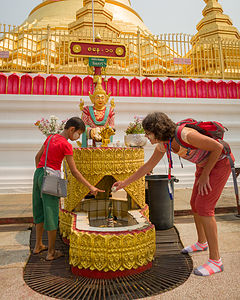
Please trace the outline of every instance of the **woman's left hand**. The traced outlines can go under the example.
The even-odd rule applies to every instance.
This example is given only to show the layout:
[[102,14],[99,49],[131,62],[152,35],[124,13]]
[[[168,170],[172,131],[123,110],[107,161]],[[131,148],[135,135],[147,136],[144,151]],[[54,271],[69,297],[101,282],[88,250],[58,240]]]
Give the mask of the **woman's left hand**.
[[212,190],[209,180],[209,176],[207,176],[203,174],[199,177],[197,184],[198,184],[198,194],[204,196],[204,195],[208,195],[208,193],[212,191]]

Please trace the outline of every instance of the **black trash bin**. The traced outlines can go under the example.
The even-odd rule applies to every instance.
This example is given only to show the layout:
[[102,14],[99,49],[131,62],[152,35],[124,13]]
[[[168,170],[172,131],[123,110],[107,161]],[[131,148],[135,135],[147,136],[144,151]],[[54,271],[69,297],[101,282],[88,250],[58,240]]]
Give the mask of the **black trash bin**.
[[173,199],[171,200],[168,190],[168,175],[145,175],[146,185],[146,202],[149,206],[149,215],[151,223],[154,224],[157,230],[165,230],[173,227],[174,219],[174,183],[179,181],[172,175],[170,182],[173,193]]

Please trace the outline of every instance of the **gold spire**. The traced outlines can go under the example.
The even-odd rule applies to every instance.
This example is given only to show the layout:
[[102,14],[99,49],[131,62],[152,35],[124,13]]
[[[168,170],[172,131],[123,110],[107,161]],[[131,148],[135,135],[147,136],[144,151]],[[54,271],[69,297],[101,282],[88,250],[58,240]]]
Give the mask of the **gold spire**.
[[[115,24],[113,22],[113,14],[105,8],[105,0],[94,0],[94,11],[95,25],[95,29],[98,33],[101,32],[101,33],[105,32],[114,32],[118,34],[121,32],[120,28]],[[87,30],[92,33],[92,0],[84,0],[83,3],[83,7],[76,12],[76,21],[72,22],[68,26],[70,32]]]
[[89,91],[89,96],[93,104],[94,104],[94,100],[96,96],[96,95],[103,94],[105,95],[106,99],[106,104],[107,102],[108,101],[111,94],[112,93],[108,94],[107,94],[105,90],[102,87],[102,80],[100,76],[97,79],[97,83],[93,94],[92,95]]
[[204,0],[206,6],[202,13],[204,18],[198,23],[197,27],[198,33],[194,36],[193,42],[197,41],[201,38],[208,38],[219,39],[217,38],[226,39],[231,39],[233,40],[240,39],[240,34],[238,30],[233,25],[232,21],[228,15],[223,14],[223,10],[222,6],[218,2],[218,0]]

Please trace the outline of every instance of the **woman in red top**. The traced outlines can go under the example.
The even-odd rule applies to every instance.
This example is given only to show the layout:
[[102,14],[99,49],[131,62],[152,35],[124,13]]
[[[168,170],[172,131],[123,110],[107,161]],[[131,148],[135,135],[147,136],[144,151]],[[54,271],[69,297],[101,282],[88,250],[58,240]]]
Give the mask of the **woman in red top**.
[[[48,249],[46,260],[51,260],[59,258],[63,255],[59,250],[55,250],[56,233],[58,225],[59,203],[59,199],[58,197],[46,194],[41,194],[41,189],[44,172],[44,169],[47,145],[50,137],[48,137],[41,148],[38,152],[35,158],[36,166],[36,170],[34,174],[32,200],[33,198],[33,214],[34,222],[36,225],[36,241],[33,253],[36,254]],[[80,182],[87,186],[92,194],[95,195],[99,192],[105,192],[95,187],[88,182],[77,169],[73,157],[73,152],[72,145],[68,142],[68,138],[72,141],[78,140],[80,136],[85,130],[85,124],[79,117],[72,117],[67,121],[62,133],[54,135],[50,142],[47,157],[47,171],[56,175],[60,176],[61,165],[64,158],[65,157],[72,175]],[[48,233],[48,248],[42,243],[42,237],[44,228]]]

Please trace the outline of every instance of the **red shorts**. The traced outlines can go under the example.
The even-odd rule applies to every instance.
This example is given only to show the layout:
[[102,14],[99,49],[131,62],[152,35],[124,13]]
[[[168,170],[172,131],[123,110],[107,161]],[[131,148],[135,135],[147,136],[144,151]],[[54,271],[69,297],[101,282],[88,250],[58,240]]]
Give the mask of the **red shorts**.
[[203,167],[196,166],[195,180],[194,184],[190,203],[192,208],[193,212],[201,216],[214,216],[214,212],[216,204],[228,179],[231,172],[230,162],[229,162],[228,158],[224,158],[216,163],[210,174],[209,178],[212,191],[207,194],[203,196],[198,194],[198,187],[197,182],[203,170]]

